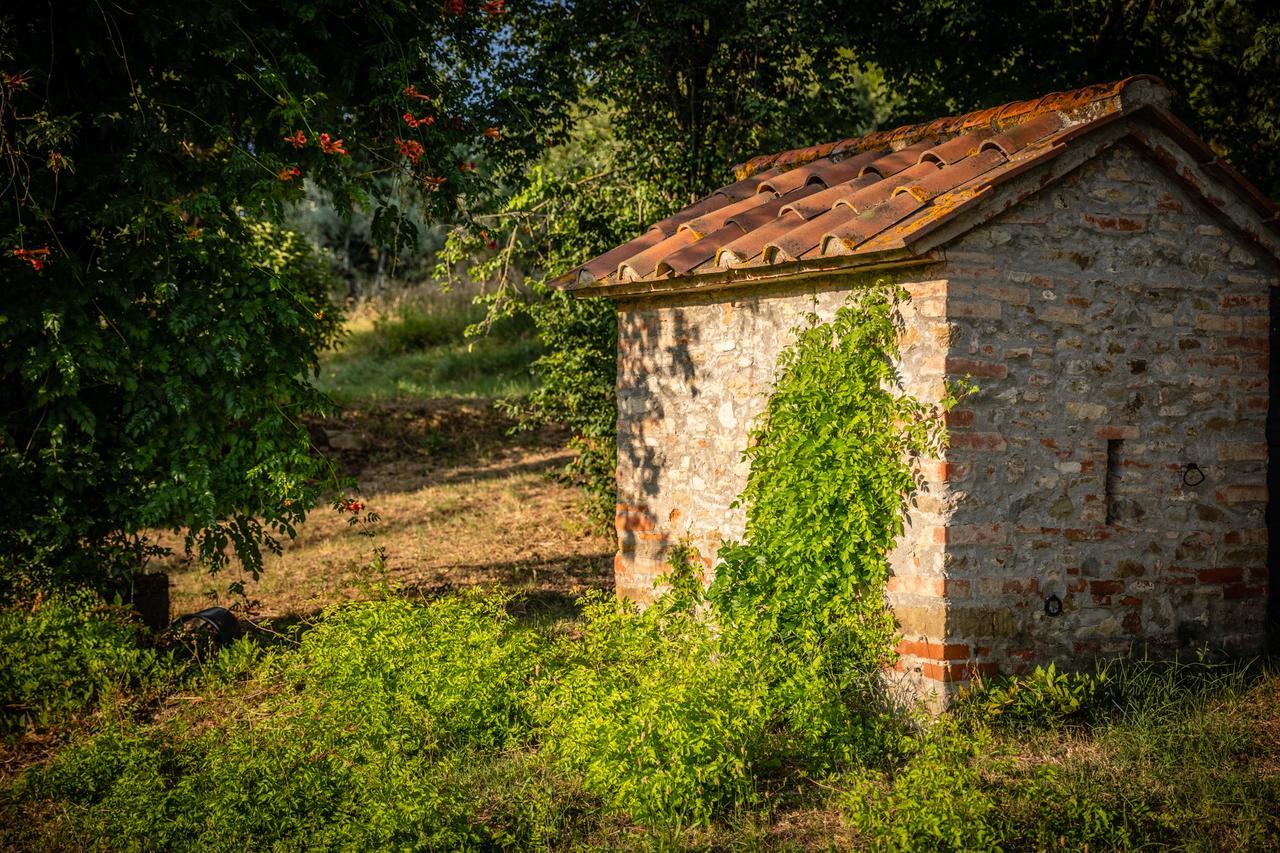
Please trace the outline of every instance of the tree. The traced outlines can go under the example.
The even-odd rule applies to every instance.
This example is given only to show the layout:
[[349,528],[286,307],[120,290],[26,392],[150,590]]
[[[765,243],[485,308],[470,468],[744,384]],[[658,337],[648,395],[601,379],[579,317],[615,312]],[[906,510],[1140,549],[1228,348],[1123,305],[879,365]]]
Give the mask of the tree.
[[[534,4],[514,31],[525,53],[538,56],[555,77],[543,83],[542,96],[554,104],[579,105],[585,102],[609,105],[616,135],[630,150],[631,179],[654,181],[685,203],[727,182],[728,167],[754,154],[841,138],[872,130],[887,114],[891,98],[879,74],[850,50],[854,35],[838,24],[831,0],[803,4],[778,0],[706,0],[675,4],[657,4],[634,0],[579,0],[571,4]],[[563,119],[573,113],[561,107],[552,111]]]
[[1009,0],[843,0],[836,14],[859,56],[882,67],[892,89],[901,98],[892,117],[899,122],[917,121],[1142,73],[1161,75],[1179,93],[1173,108],[1221,154],[1273,196],[1280,198],[1280,166],[1273,155],[1280,140],[1280,6],[1267,0],[1053,0],[1031,4]]
[[0,540],[4,580],[106,581],[136,571],[152,548],[143,536],[145,529],[189,527],[187,544],[215,569],[233,552],[254,572],[261,566],[261,547],[275,547],[317,500],[322,466],[299,419],[326,406],[306,376],[340,328],[321,263],[291,233],[272,226],[301,195],[304,177],[342,209],[367,208],[376,239],[386,246],[417,239],[407,199],[438,215],[482,180],[474,164],[486,145],[489,103],[477,88],[504,5],[374,0],[356,5],[328,0],[249,4],[218,0],[193,5],[124,0],[113,4],[48,2],[0,20],[0,149],[5,185],[0,227],[7,289],[0,314],[0,484],[11,504]]
[[788,4],[773,0],[717,0],[671,5],[603,0],[579,0],[573,4],[535,3],[513,9],[512,48],[502,56],[504,87],[503,104],[521,117],[494,193],[470,198],[463,216],[447,241],[442,274],[469,260],[475,277],[497,285],[490,298],[494,316],[519,310],[531,314],[547,352],[534,365],[541,385],[529,399],[511,403],[527,422],[560,422],[570,426],[578,453],[567,474],[587,491],[596,518],[612,520],[614,499],[616,330],[614,306],[607,300],[579,300],[550,289],[548,282],[571,267],[640,233],[653,222],[728,181],[733,163],[760,152],[870,131],[888,112],[889,96],[878,73],[855,60],[847,36],[830,27],[827,4]]

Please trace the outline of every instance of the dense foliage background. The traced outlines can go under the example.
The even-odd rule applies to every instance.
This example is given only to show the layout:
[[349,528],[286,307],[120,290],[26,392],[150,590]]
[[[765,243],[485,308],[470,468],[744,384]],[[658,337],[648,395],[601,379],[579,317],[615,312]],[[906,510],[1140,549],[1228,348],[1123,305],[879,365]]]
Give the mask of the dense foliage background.
[[704,0],[679,5],[588,0],[288,2],[262,7],[221,1],[177,8],[141,1],[105,7],[71,2],[27,6],[0,19],[0,149],[7,177],[0,223],[8,288],[0,317],[0,487],[28,497],[0,538],[6,576],[103,578],[137,571],[149,552],[140,530],[171,527],[190,530],[189,544],[213,567],[232,554],[256,571],[263,546],[291,533],[327,476],[300,426],[300,416],[326,406],[305,376],[339,329],[340,301],[392,292],[404,282],[470,274],[483,282],[492,316],[474,331],[485,334],[505,314],[528,313],[544,344],[533,397],[511,403],[530,423],[568,423],[580,454],[569,472],[607,518],[613,466],[613,312],[608,304],[567,300],[547,287],[549,279],[726,181],[732,164],[753,155],[1137,73],[1160,73],[1181,93],[1175,109],[1266,190],[1280,191],[1274,148],[1280,137],[1280,10],[1262,0],[983,2],[973,0],[783,3],[773,0]]
[[309,245],[278,226],[310,184],[341,217],[363,209],[381,243],[414,242],[420,226],[409,210],[440,215],[476,178],[488,120],[470,75],[488,61],[496,18],[479,10],[400,3],[289,2],[261,7],[216,2],[193,5],[49,3],[0,19],[0,153],[6,180],[0,218],[7,290],[0,312],[0,488],[23,499],[0,534],[4,581],[107,579],[138,571],[151,551],[141,530],[186,527],[189,545],[214,568],[234,553],[251,571],[316,501],[318,483],[326,473],[298,419],[326,406],[306,376],[341,328],[327,269]]

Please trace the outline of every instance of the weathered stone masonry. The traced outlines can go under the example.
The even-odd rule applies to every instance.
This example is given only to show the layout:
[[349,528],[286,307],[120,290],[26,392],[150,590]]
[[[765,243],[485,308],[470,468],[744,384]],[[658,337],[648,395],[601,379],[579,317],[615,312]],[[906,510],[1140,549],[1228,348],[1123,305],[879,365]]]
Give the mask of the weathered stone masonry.
[[[889,599],[901,625],[903,674],[940,688],[978,673],[1015,672],[1047,657],[1068,663],[1096,654],[1204,643],[1253,648],[1262,642],[1266,594],[1266,418],[1268,403],[1268,289],[1278,284],[1275,264],[1131,141],[1112,142],[1105,151],[1011,209],[946,244],[941,260],[895,273],[913,297],[905,309],[901,369],[909,392],[926,401],[940,400],[945,378],[967,376],[981,389],[947,417],[952,441],[943,458],[920,463],[926,482],[894,554]],[[696,293],[619,300],[618,591],[633,598],[649,599],[672,540],[689,536],[711,566],[720,541],[741,536],[744,513],[731,505],[745,483],[747,430],[766,402],[777,357],[808,311],[828,319],[854,287],[868,286],[878,275],[836,272],[794,283]]]

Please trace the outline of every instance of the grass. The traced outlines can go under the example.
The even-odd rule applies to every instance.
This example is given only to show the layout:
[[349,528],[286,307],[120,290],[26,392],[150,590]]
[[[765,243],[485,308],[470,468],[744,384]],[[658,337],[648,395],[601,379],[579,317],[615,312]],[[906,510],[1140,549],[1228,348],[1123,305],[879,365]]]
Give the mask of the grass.
[[[533,383],[527,367],[538,348],[528,324],[511,320],[496,324],[487,336],[468,342],[465,329],[484,318],[472,292],[443,292],[430,283],[393,301],[352,311],[343,348],[324,356],[320,384],[341,407],[335,418],[312,421],[312,434],[338,470],[359,484],[362,500],[382,518],[361,537],[345,517],[322,507],[312,513],[279,555],[266,554],[263,574],[257,581],[233,568],[215,577],[180,555],[181,537],[165,533],[158,538],[180,554],[153,566],[170,574],[173,613],[188,613],[214,603],[236,607],[258,619],[308,619],[330,604],[369,597],[370,583],[388,581],[428,596],[471,585],[501,583],[525,596],[531,608],[559,612],[572,608],[573,597],[587,590],[611,588],[614,540],[585,519],[580,492],[551,476],[569,461],[567,432],[554,428],[513,432],[516,423],[496,409],[492,398],[527,392]],[[369,571],[370,556],[375,546],[386,551],[382,572]],[[228,593],[232,584],[243,584],[244,595]]]
[[[550,476],[567,462],[566,435],[555,428],[510,434],[513,423],[486,402],[453,400],[345,409],[340,428],[360,438],[360,449],[326,451],[340,472],[360,483],[362,500],[382,518],[362,535],[347,523],[347,517],[322,507],[311,514],[279,555],[267,555],[263,574],[257,582],[233,569],[212,577],[199,565],[177,556],[160,564],[170,575],[173,612],[186,613],[214,603],[228,605],[245,600],[227,593],[230,582],[242,582],[255,616],[292,619],[313,614],[331,603],[367,597],[369,581],[385,579],[429,595],[472,585],[501,583],[549,607],[559,607],[586,590],[611,588],[614,541],[586,521],[580,492]],[[385,571],[372,574],[368,566],[373,546],[385,549]],[[178,548],[180,539],[170,536],[165,543]]]
[[484,320],[484,308],[472,304],[473,293],[462,292],[443,293],[430,284],[389,304],[361,307],[352,313],[347,326],[348,335],[338,349],[324,355],[316,385],[341,405],[376,404],[438,398],[486,398],[522,396],[535,387],[530,365],[542,351],[528,321],[517,317],[496,323],[484,336],[468,339],[465,334],[467,328]]
[[[937,719],[901,717],[878,753],[814,775],[767,766],[752,768],[753,794],[739,806],[713,808],[704,822],[643,821],[590,776],[594,760],[644,763],[646,731],[609,759],[562,729],[583,711],[561,703],[558,690],[595,669],[593,626],[527,618],[503,595],[450,595],[429,600],[385,592],[375,601],[337,608],[282,637],[255,635],[211,658],[191,659],[172,649],[149,652],[145,667],[113,652],[114,689],[95,695],[96,713],[68,720],[37,761],[0,773],[0,845],[8,849],[137,849],[207,842],[262,848],[383,847],[426,849],[726,849],[1016,850],[1081,849],[1280,850],[1280,674],[1256,662],[1136,662],[1107,664],[1104,679],[1083,679],[1079,705],[1018,703],[1030,715],[995,713],[1001,702],[982,695]],[[8,632],[18,652],[29,642],[47,643],[51,622],[35,609],[36,633]],[[63,644],[100,629],[88,619],[61,619]],[[1024,685],[1034,695],[1043,681],[1033,675]],[[644,796],[661,803],[657,787]]]

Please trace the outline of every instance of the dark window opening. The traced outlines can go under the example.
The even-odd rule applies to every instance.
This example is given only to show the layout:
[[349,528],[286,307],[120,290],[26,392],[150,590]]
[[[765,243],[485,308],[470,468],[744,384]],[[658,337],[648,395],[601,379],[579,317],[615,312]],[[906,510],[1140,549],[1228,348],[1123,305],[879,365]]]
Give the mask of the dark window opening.
[[1118,520],[1116,494],[1120,478],[1121,454],[1124,440],[1118,439],[1108,439],[1107,443],[1106,456],[1106,466],[1104,486],[1104,500],[1106,524],[1112,525]]

